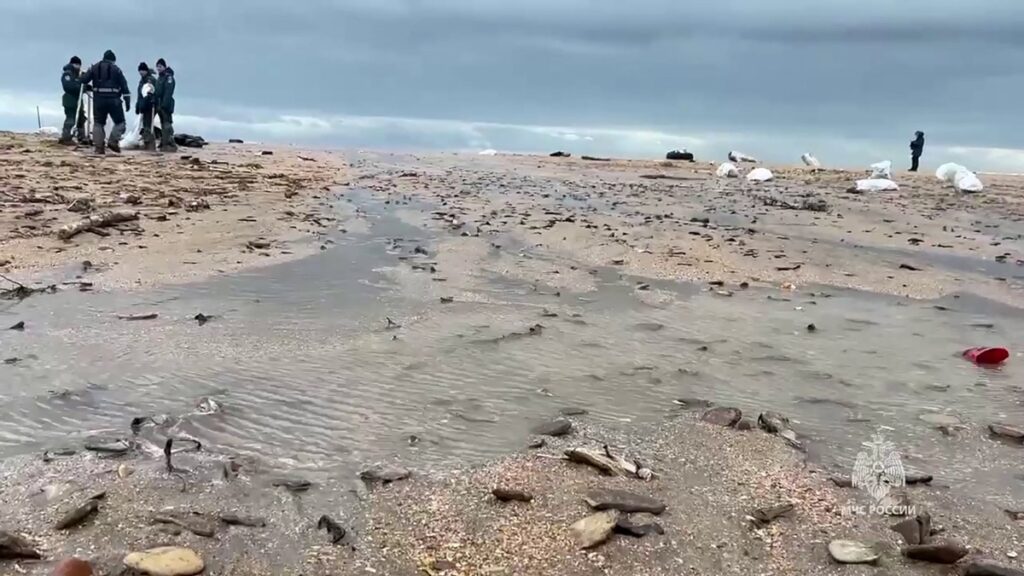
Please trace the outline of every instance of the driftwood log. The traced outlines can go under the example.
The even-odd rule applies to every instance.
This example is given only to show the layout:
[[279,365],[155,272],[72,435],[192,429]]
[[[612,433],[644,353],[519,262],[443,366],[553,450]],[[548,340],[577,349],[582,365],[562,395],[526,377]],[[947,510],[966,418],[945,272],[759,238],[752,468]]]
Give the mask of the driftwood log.
[[118,210],[100,212],[73,223],[68,224],[60,228],[57,233],[58,239],[67,240],[81,233],[94,228],[101,228],[124,222],[138,220],[138,213],[127,210]]

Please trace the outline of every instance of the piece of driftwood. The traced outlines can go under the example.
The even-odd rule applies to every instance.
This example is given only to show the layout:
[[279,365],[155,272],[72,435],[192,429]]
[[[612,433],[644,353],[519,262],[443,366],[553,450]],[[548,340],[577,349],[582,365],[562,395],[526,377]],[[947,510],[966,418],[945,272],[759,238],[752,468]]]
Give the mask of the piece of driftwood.
[[149,313],[147,314],[125,315],[118,315],[118,319],[128,321],[134,321],[153,320],[159,318],[158,313]]
[[609,476],[618,476],[623,474],[621,467],[613,460],[600,451],[583,448],[577,448],[564,451],[567,459],[572,462],[588,465]]
[[0,289],[0,300],[22,300],[36,293],[55,293],[57,289],[56,285],[51,285],[37,288],[29,287],[0,273],[0,279],[16,286],[11,289]]
[[655,473],[637,462],[631,462],[620,456],[612,454],[607,445],[601,450],[582,448],[567,449],[564,454],[567,459],[572,462],[588,465],[595,468],[606,475],[613,476],[627,475],[646,480],[650,480],[655,477]]
[[58,239],[67,240],[72,238],[78,234],[94,228],[108,227],[113,225],[138,219],[138,213],[133,211],[123,210],[118,210],[114,211],[106,211],[95,214],[73,223],[68,224],[60,228],[57,233]]

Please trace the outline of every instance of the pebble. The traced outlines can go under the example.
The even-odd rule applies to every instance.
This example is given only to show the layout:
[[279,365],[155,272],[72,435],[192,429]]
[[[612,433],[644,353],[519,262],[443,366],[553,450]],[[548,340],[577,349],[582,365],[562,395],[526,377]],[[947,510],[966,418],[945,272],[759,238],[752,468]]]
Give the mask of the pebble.
[[38,559],[41,557],[39,553],[29,541],[22,537],[6,531],[0,530],[0,559]]
[[245,516],[230,513],[224,513],[219,516],[220,521],[228,525],[252,527],[258,528],[266,526],[266,521],[263,517]]
[[989,430],[993,435],[1018,441],[1024,441],[1024,429],[1018,428],[1013,426],[995,423],[989,425]]
[[175,525],[187,530],[199,536],[203,537],[212,538],[216,532],[216,523],[211,519],[203,515],[195,513],[167,513],[169,514],[158,515],[154,517],[154,521],[158,523]]
[[97,499],[89,499],[88,501],[68,513],[59,521],[55,525],[55,530],[66,530],[72,528],[81,524],[99,511],[99,504]]
[[931,517],[926,513],[917,516],[914,518],[905,520],[896,524],[891,527],[892,530],[902,535],[905,542],[909,545],[918,545],[927,543],[931,535]]
[[634,523],[625,518],[621,518],[617,521],[614,532],[639,538],[650,534],[665,535],[665,530],[661,525],[655,522],[647,523]]
[[962,424],[961,420],[957,417],[953,415],[937,413],[927,413],[918,417],[923,421],[936,425],[953,426],[958,426]]
[[769,411],[760,414],[758,418],[758,426],[767,433],[773,434],[777,434],[785,430],[790,430],[790,420],[785,416],[778,413]]
[[51,576],[93,576],[93,570],[90,563],[76,558],[72,558],[61,561],[56,565],[51,573]]
[[589,490],[584,500],[592,508],[599,511],[610,510],[617,510],[624,513],[649,513],[658,515],[665,511],[666,505],[656,499],[622,490],[608,489]]
[[964,570],[964,576],[1024,576],[1024,571],[1018,569],[1002,566],[990,561],[986,561],[982,560],[969,563]]
[[122,439],[115,439],[89,438],[84,445],[87,450],[109,454],[118,455],[127,453],[131,448],[128,442]]
[[292,492],[303,492],[309,490],[313,484],[310,481],[299,477],[282,477],[271,480],[271,484],[275,487],[283,487]]
[[956,542],[946,541],[930,544],[913,545],[905,547],[902,551],[903,555],[910,559],[941,564],[954,564],[969,553],[967,548]]
[[151,576],[192,576],[203,571],[205,567],[203,559],[191,549],[171,546],[155,548],[144,551],[131,553],[124,557],[123,563],[130,568]]
[[396,466],[386,465],[379,465],[361,472],[360,477],[364,482],[371,483],[378,483],[385,485],[395,482],[407,479],[411,476],[411,472],[407,469]]
[[505,502],[513,501],[526,502],[530,502],[535,498],[529,493],[521,490],[498,487],[492,490],[492,494],[498,501]]
[[560,418],[547,422],[538,425],[533,428],[532,432],[537,435],[556,437],[565,436],[571,432],[573,426],[571,422],[565,419]]
[[853,540],[833,540],[828,545],[828,550],[833,559],[839,563],[848,564],[866,564],[873,563],[879,559],[880,555],[873,547]]
[[574,523],[570,529],[580,548],[585,549],[592,548],[603,543],[612,535],[619,518],[617,512],[613,510],[608,510],[591,515]]
[[736,408],[724,407],[717,407],[707,411],[702,415],[701,420],[711,424],[728,427],[732,427],[736,425],[742,417],[742,411]]

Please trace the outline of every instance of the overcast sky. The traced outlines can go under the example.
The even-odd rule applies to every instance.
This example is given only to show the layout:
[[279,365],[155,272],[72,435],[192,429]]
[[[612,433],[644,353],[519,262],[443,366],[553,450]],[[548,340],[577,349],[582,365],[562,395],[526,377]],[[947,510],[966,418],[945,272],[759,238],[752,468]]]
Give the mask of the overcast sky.
[[808,150],[830,164],[852,165],[889,158],[903,165],[914,130],[927,132],[926,165],[957,159],[975,169],[1023,170],[1024,0],[363,0],[0,0],[0,129],[35,129],[35,105],[43,107],[44,123],[59,124],[60,69],[74,53],[90,64],[111,47],[134,88],[137,62],[165,57],[177,73],[178,131],[198,133],[209,139],[235,137],[287,143],[365,148],[552,151],[650,157],[685,146],[704,158],[720,159],[732,148],[776,162],[792,162]]

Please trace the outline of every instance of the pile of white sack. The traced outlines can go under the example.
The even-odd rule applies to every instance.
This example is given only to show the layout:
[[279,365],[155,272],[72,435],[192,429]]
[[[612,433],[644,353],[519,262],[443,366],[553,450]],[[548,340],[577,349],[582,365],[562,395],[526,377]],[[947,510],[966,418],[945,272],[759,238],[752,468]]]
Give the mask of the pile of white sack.
[[860,192],[868,192],[899,191],[899,186],[891,179],[892,165],[891,161],[885,160],[870,165],[870,174],[869,178],[857,180],[855,186],[851,191]]
[[821,163],[816,157],[809,153],[804,153],[806,154],[801,155],[801,159],[805,165],[812,168],[816,170],[821,168]]
[[736,166],[729,162],[725,162],[720,165],[716,171],[716,176],[721,177],[734,178],[739,176],[739,172]]
[[887,160],[875,163],[870,166],[871,172],[870,178],[875,179],[891,179],[892,162]]
[[961,165],[954,163],[946,163],[939,167],[936,172],[936,177],[940,180],[946,182],[951,183],[957,191],[971,193],[983,191],[983,185],[977,175]]

